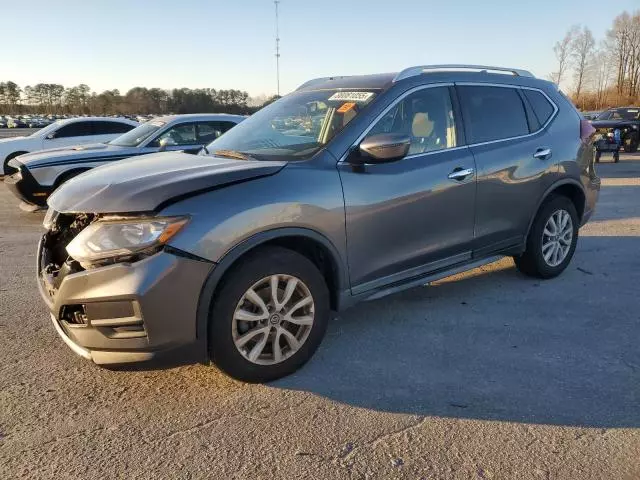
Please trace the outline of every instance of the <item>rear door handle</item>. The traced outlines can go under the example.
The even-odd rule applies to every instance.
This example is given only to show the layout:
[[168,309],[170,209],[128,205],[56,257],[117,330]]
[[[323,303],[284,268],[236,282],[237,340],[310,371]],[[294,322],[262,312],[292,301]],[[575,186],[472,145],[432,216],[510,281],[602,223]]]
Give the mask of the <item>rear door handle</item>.
[[549,148],[540,148],[536,150],[536,152],[532,155],[536,158],[544,160],[550,157],[553,151]]
[[448,175],[448,178],[452,180],[461,181],[474,174],[474,169],[472,168],[468,168],[464,169],[460,167],[459,167],[455,169]]

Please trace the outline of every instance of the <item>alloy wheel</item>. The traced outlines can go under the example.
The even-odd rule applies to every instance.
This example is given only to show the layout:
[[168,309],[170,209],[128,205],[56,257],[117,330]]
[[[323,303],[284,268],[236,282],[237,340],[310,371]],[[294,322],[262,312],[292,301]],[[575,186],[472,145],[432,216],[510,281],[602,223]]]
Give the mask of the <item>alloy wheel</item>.
[[566,258],[570,251],[573,239],[573,224],[570,213],[563,209],[554,211],[547,221],[543,230],[542,239],[542,254],[545,261],[550,267],[555,267],[561,264]]
[[242,296],[235,309],[232,322],[232,330],[233,340],[238,351],[250,362],[260,365],[272,365],[280,363],[295,354],[307,340],[315,319],[313,297],[307,285],[298,278],[290,275],[277,274],[263,278],[250,287]]

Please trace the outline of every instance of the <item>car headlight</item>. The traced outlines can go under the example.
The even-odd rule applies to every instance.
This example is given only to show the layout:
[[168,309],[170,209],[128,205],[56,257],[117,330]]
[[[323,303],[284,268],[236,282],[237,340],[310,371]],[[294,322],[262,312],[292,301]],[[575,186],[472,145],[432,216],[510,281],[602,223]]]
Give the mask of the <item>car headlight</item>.
[[91,224],[79,233],[66,247],[67,253],[74,259],[82,263],[89,263],[99,260],[116,257],[125,257],[137,254],[151,249],[158,248],[175,236],[188,221],[188,217],[175,217],[165,218],[156,218],[115,221],[98,221]]
[[57,212],[52,208],[48,208],[44,218],[43,221],[43,225],[46,230],[49,231],[52,229],[58,216],[58,212]]

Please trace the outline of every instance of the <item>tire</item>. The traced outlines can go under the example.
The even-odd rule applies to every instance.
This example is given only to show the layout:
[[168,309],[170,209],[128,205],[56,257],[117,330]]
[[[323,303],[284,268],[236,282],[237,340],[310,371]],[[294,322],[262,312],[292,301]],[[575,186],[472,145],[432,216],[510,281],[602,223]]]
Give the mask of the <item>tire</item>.
[[[514,257],[515,266],[523,273],[530,276],[546,279],[556,277],[566,269],[574,254],[578,237],[579,221],[575,206],[571,200],[564,196],[554,195],[544,202],[537,213],[528,236],[525,251],[522,255]],[[550,252],[549,247],[554,251],[555,247],[548,243],[554,244],[553,237],[543,236],[546,227],[552,216],[557,215],[559,211],[564,212],[569,216],[571,224],[567,230],[567,235],[560,235],[566,240],[557,242],[562,250],[556,259],[551,252],[551,263],[546,259],[543,253],[543,246],[548,256]],[[571,234],[570,243],[566,242],[569,230]],[[565,256],[560,260],[561,255]]]
[[3,173],[6,177],[7,176],[11,175],[16,172],[16,168],[9,167],[8,162],[12,159],[20,155],[27,153],[29,153],[25,151],[21,151],[17,152],[14,152],[8,155],[5,159],[3,163]]
[[[254,383],[271,381],[293,373],[308,361],[314,353],[324,337],[330,316],[330,300],[328,288],[321,273],[310,260],[298,253],[281,247],[263,247],[250,254],[228,273],[215,295],[209,321],[209,354],[212,361],[226,374],[238,380]],[[286,322],[287,308],[280,310],[273,306],[271,293],[270,279],[278,275],[276,299],[285,300],[290,281],[295,280],[295,288],[290,296],[289,307],[296,306],[310,295],[312,303],[289,311],[289,315],[300,314],[290,319],[297,321],[312,319],[311,325],[299,325]],[[260,296],[268,308],[268,318],[257,321],[241,321],[237,317],[251,315],[264,317],[266,310],[247,298],[250,289]],[[282,329],[287,329],[296,342],[301,341],[296,351],[288,336],[282,333]],[[254,330],[263,330],[260,334],[252,336],[244,345],[237,347],[235,342],[242,343]],[[252,361],[248,358],[257,351],[262,353]],[[276,350],[281,353],[282,361],[276,361]]]

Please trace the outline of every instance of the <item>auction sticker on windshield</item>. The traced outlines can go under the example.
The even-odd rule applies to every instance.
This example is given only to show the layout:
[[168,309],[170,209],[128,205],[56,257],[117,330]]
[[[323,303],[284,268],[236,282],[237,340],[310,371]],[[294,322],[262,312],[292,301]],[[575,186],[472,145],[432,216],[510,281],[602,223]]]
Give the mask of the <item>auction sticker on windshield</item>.
[[331,101],[354,102],[358,102],[363,103],[368,101],[375,93],[369,92],[361,92],[338,92],[332,95],[328,100]]

